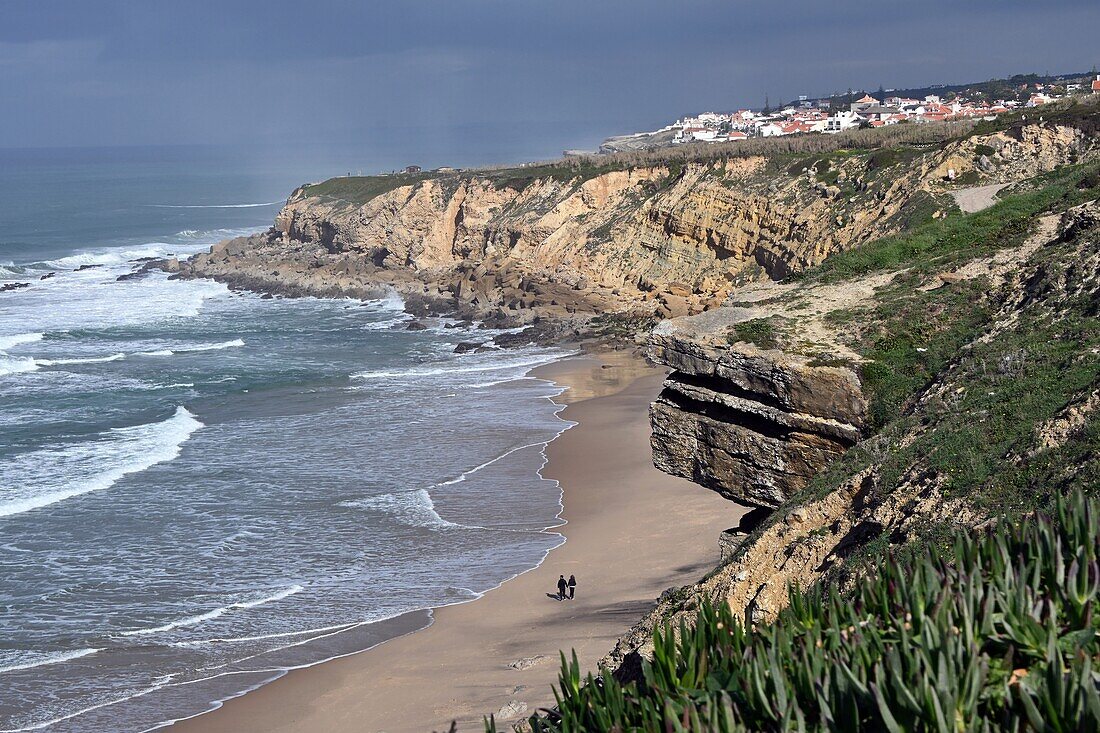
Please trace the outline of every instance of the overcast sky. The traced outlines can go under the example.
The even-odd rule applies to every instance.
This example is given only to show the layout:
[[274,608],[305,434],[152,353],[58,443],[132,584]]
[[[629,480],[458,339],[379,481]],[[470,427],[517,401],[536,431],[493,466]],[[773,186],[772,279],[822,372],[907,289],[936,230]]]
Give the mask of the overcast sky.
[[377,2],[366,0],[124,0],[0,0],[0,147],[220,143],[344,143],[351,140],[419,137],[437,146],[485,145],[493,136],[522,141],[545,139],[546,148],[593,146],[604,136],[660,126],[684,113],[762,104],[766,93],[774,100],[861,87],[870,89],[979,80],[1016,73],[1086,71],[1100,61],[1100,2],[1093,0],[783,0],[777,2],[666,0],[432,0]]

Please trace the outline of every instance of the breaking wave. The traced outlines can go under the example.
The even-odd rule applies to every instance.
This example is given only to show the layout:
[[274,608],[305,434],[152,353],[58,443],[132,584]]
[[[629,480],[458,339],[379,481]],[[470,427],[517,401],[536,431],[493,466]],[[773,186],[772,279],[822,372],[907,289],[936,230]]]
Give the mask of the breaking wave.
[[428,491],[421,489],[391,493],[354,500],[340,502],[339,506],[380,511],[408,525],[437,529],[455,528],[461,525],[445,520],[438,514]]
[[144,635],[169,631],[182,627],[191,626],[218,618],[232,611],[252,608],[284,599],[303,590],[302,585],[293,585],[272,595],[252,600],[237,602],[211,610],[205,613],[184,618],[156,627],[122,632],[122,636]]
[[0,351],[6,351],[20,345],[40,341],[44,337],[44,333],[35,332],[31,333],[22,333],[5,336],[0,336]]
[[0,517],[15,515],[54,504],[73,497],[108,488],[126,475],[143,471],[157,464],[173,460],[179,455],[182,444],[197,430],[203,426],[186,408],[179,406],[171,417],[163,421],[123,428],[115,428],[99,434],[98,440],[42,449],[18,455],[0,465]]
[[146,356],[150,357],[163,356],[170,356],[178,354],[218,350],[244,346],[245,342],[240,338],[220,343],[172,349],[164,349],[145,352],[137,352],[135,356]]
[[0,376],[5,376],[13,374],[33,371],[38,369],[38,365],[34,359],[30,358],[13,358],[0,355]]
[[352,378],[364,380],[399,379],[493,372],[522,368],[527,369],[554,362],[562,358],[563,354],[553,352],[507,360],[499,360],[499,356],[493,361],[462,366],[457,360],[429,367],[418,367],[393,371],[366,371],[353,374]]
[[0,674],[70,661],[76,659],[94,654],[102,650],[93,648],[87,648],[65,652],[48,653],[28,651],[16,651],[17,657],[7,664],[0,663]]

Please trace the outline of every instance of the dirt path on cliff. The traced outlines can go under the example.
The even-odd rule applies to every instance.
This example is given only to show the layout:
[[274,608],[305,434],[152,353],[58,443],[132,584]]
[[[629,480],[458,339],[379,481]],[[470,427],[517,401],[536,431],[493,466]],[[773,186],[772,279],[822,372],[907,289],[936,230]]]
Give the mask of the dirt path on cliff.
[[[348,733],[446,730],[453,718],[461,731],[482,731],[482,716],[504,710],[503,728],[553,701],[550,685],[556,682],[559,649],[576,649],[582,668],[590,671],[623,633],[648,611],[662,590],[696,581],[718,562],[717,534],[736,523],[744,509],[692,483],[660,473],[652,465],[649,442],[648,405],[659,391],[664,372],[638,366],[603,369],[589,359],[554,364],[539,375],[566,384],[576,384],[579,401],[569,404],[562,417],[579,423],[550,444],[544,476],[560,480],[564,494],[565,542],[540,566],[470,603],[437,610],[433,626],[360,654],[294,672],[215,711],[177,725],[172,730],[235,733],[278,731]],[[548,598],[560,573],[578,578],[577,600],[561,602]]]

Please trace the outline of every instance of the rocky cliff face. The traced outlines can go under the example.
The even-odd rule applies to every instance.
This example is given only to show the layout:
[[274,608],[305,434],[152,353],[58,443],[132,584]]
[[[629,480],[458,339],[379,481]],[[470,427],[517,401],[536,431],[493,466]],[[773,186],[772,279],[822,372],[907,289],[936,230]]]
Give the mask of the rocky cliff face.
[[809,357],[762,349],[750,343],[729,343],[727,334],[733,322],[725,309],[660,324],[654,332],[647,350],[650,359],[674,369],[651,410],[653,458],[658,468],[708,487],[739,503],[774,508],[804,487],[818,470],[860,439],[867,409],[857,374],[850,366],[815,366]]
[[[976,138],[907,152],[903,158],[865,153],[733,157],[708,163],[569,173],[558,170],[542,177],[524,172],[451,173],[411,178],[335,179],[295,190],[268,233],[222,245],[179,266],[184,276],[211,277],[244,286],[293,294],[364,294],[386,287],[439,306],[528,323],[540,315],[563,317],[575,313],[644,310],[665,317],[701,312],[717,305],[740,283],[796,273],[830,255],[936,215],[954,205],[944,193],[944,175],[950,161],[975,159]],[[1012,161],[1025,158],[1051,166],[1089,148],[1073,128],[1046,128],[1018,139],[998,139],[996,158],[977,175],[992,182],[1013,179]]]
[[[700,583],[665,593],[655,610],[620,641],[603,665],[628,678],[636,674],[656,626],[691,619],[703,598],[726,604],[751,623],[770,620],[787,604],[790,585],[805,587],[826,578],[843,585],[854,571],[848,561],[916,540],[935,542],[937,527],[978,528],[999,513],[1037,505],[1045,493],[1095,486],[1100,477],[1095,451],[1100,434],[1100,337],[1094,322],[1100,311],[1100,205],[1094,200],[1060,213],[1040,217],[1031,236],[1016,245],[954,265],[950,273],[904,268],[839,284],[763,285],[745,290],[749,303],[667,323],[652,335],[650,354],[674,370],[652,409],[654,453],[658,466],[713,488],[734,500],[771,508],[803,489],[770,515],[760,512],[744,527],[731,529],[722,538],[724,564]],[[898,311],[889,339],[916,328],[927,346],[911,345],[915,353],[937,348],[937,336],[922,323],[907,324],[906,307],[939,312],[944,320],[970,318],[966,341],[886,424],[869,429],[856,365],[863,357],[846,349],[863,329],[882,329],[876,324],[842,323],[837,314]],[[746,318],[786,318],[805,301],[816,302],[799,328],[778,338],[783,349],[761,349],[742,342],[723,344],[717,335],[745,333]],[[843,367],[811,367],[799,353],[819,349],[851,362]],[[806,488],[806,474],[819,474],[830,461],[838,467],[814,488]],[[816,463],[804,472],[805,436],[812,436]],[[952,334],[952,325],[931,320],[939,334]],[[779,429],[788,437],[771,442]]]

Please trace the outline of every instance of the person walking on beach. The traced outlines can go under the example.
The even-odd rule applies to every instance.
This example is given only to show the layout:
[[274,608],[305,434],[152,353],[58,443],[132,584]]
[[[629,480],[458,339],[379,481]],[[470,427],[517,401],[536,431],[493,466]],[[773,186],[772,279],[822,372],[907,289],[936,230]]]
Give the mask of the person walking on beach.
[[560,575],[557,583],[558,595],[558,601],[564,600],[566,596],[567,582],[564,577],[564,575]]
[[570,600],[574,599],[575,590],[577,583],[574,575],[571,574],[567,584],[568,588],[568,597]]

